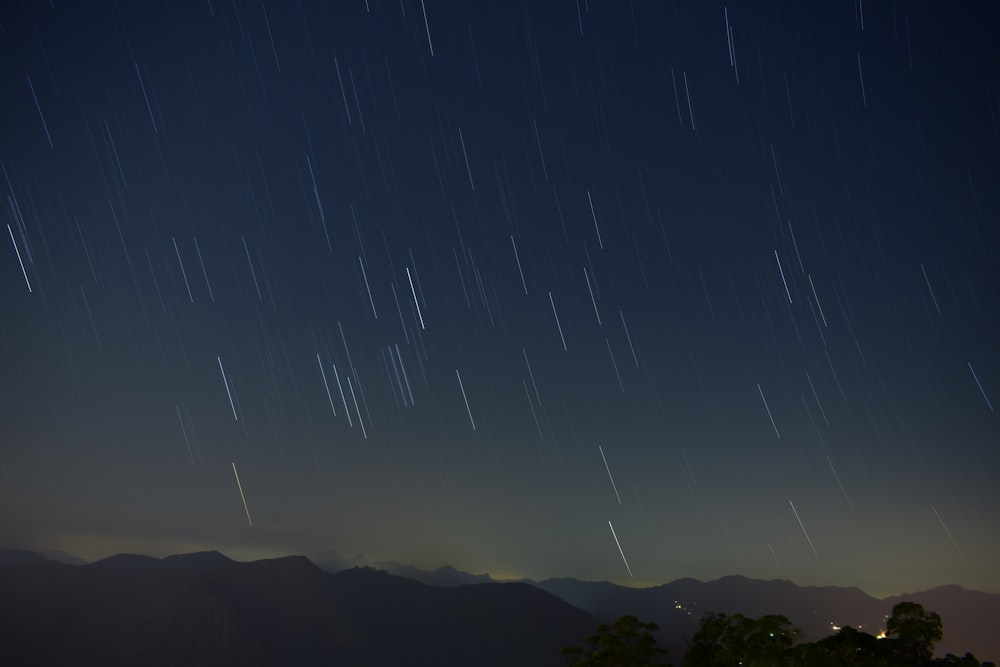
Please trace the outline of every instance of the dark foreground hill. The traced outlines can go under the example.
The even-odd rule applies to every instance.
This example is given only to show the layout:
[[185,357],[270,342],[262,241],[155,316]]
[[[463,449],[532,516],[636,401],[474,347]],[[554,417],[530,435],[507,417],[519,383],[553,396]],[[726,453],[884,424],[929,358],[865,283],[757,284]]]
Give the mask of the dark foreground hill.
[[351,569],[333,575],[322,571],[305,558],[294,557],[239,563],[213,552],[158,559],[123,554],[81,567],[31,558],[0,558],[0,627],[3,633],[3,663],[14,665],[333,665],[563,665],[559,648],[580,642],[600,620],[527,583],[485,584],[440,588],[368,569]]

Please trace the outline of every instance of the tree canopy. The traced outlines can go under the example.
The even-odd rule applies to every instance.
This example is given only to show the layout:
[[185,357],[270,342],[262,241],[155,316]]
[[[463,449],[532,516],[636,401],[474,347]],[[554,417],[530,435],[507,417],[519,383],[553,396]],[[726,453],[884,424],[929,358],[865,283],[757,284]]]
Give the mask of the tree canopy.
[[[797,642],[803,634],[785,616],[767,615],[754,619],[738,614],[707,613],[703,616],[684,656],[683,667],[944,667],[997,667],[991,662],[980,663],[970,652],[961,657],[951,654],[934,660],[934,646],[943,638],[943,624],[940,616],[914,601],[896,603],[887,621],[885,638],[880,638],[848,626],[829,636],[814,642]],[[669,664],[658,660],[668,651],[656,645],[657,624],[643,622],[634,616],[623,616],[610,625],[602,624],[586,641],[590,648],[568,647],[561,650],[570,667],[641,667]]]
[[897,643],[895,647],[899,656],[909,661],[909,664],[921,664],[929,660],[933,655],[934,646],[943,637],[943,626],[941,618],[936,612],[927,612],[919,603],[903,601],[894,606],[886,628],[887,636],[895,638]]
[[633,615],[625,615],[610,625],[602,624],[586,640],[589,645],[589,650],[576,646],[563,648],[562,652],[570,667],[640,667],[669,665],[658,660],[659,656],[667,654],[667,650],[657,646],[653,633],[659,629],[655,623],[644,623]]
[[783,664],[783,657],[800,633],[785,616],[767,615],[753,620],[738,614],[730,616],[711,613],[703,617],[698,631],[691,640],[691,646],[685,656],[685,665],[692,667],[776,667]]

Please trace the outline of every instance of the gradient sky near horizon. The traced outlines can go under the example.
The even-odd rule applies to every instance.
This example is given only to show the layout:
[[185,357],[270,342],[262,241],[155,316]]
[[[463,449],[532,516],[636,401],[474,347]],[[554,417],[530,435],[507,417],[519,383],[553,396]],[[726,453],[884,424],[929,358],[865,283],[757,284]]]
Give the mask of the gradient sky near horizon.
[[510,576],[573,576],[635,585],[737,574],[900,594],[949,582],[1000,593],[1000,292],[1000,71],[991,3],[878,2],[750,3],[566,0],[518,3],[426,0],[125,2],[6,2],[1,10],[3,221],[0,261],[0,545],[66,551],[90,559],[121,551],[164,554],[208,548],[244,557],[323,551]]

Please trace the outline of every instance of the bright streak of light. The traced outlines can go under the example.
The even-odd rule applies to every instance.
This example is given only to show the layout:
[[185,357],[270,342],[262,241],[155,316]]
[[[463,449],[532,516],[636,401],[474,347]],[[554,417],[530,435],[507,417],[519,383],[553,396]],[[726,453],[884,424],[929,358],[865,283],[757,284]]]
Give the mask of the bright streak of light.
[[471,169],[467,154],[466,149],[464,142],[464,138],[460,127],[458,130],[464,158],[467,169],[467,174],[470,182],[470,186],[473,191],[475,190],[474,185],[473,179],[471,173]]
[[599,326],[603,326],[601,320],[600,316],[590,281],[586,266],[583,266],[584,270],[585,278],[586,282],[597,321]]
[[99,350],[103,351],[103,347],[97,329],[89,304],[83,285],[79,285],[81,295],[95,338]]
[[544,176],[546,181],[548,181],[548,177],[547,170],[541,145],[538,131],[537,122],[533,119],[533,123],[536,140],[538,146],[540,158]]
[[526,365],[538,405],[541,406],[540,396],[538,390],[528,358],[524,347],[522,347],[522,351]]
[[225,385],[231,406],[234,417],[234,420],[238,421],[238,418],[230,389],[228,382],[220,356],[217,356],[217,358],[220,369]]
[[333,402],[332,397],[321,359],[319,353],[316,356],[319,367],[320,368],[322,377],[328,398],[329,403],[333,414],[335,417],[337,414]]
[[252,522],[241,484],[236,467],[234,462],[232,462],[232,466],[234,474],[245,510],[249,525],[252,526]]
[[728,18],[728,8],[724,6],[724,12],[726,29],[727,37],[727,42],[729,53],[730,62],[731,68],[734,64],[733,57],[733,50],[731,38],[731,33]]
[[686,71],[682,73],[684,82],[685,90],[687,98],[687,102],[692,129],[692,130],[696,131],[695,122],[693,118],[693,113],[691,100],[686,73]]
[[189,296],[189,301],[193,304],[193,297],[190,286],[182,260],[179,251],[175,237],[172,237],[172,241],[179,264],[186,289]]
[[357,401],[352,382],[350,377],[346,377],[350,392],[352,396],[352,400],[355,406],[358,421],[362,431],[364,439],[367,439],[367,433],[360,412],[359,405]]
[[830,424],[822,404],[819,399],[818,395],[811,379],[808,373],[806,373],[807,380],[814,395],[817,404],[825,422],[828,427]]
[[625,395],[625,392],[623,384],[612,349],[609,340],[605,336],[605,341],[616,377],[622,394]]
[[362,258],[359,255],[358,259],[362,274],[368,294],[374,317],[378,319],[377,313],[369,283]]
[[182,431],[190,461],[191,461],[193,469],[196,469],[196,465],[194,459],[191,448],[190,443],[180,410],[179,405],[175,405],[175,408]]
[[827,321],[821,305],[819,301],[815,286],[811,275],[807,275],[808,279],[813,292],[817,307],[822,320],[825,327],[829,327]]
[[785,289],[789,304],[793,303],[790,293],[777,250],[775,250],[774,254]]
[[34,102],[46,135],[50,148],[54,148],[48,128],[40,107],[39,103],[29,76],[27,76],[27,82]]
[[335,68],[338,76],[338,80],[342,95],[342,100],[345,107],[346,116],[349,124],[352,124],[350,111],[346,96],[346,90],[344,86],[338,60],[335,55],[334,60]]
[[134,66],[142,91],[151,123],[155,134],[158,134],[158,130],[151,108],[143,80],[139,69],[137,63],[133,61]]
[[604,248],[603,243],[598,224],[596,217],[595,209],[594,208],[590,191],[588,189],[587,193],[588,201],[598,240],[600,249],[603,250]]
[[768,415],[778,439],[782,438],[781,437],[774,420],[761,387],[759,383],[757,385],[761,397]]
[[842,483],[836,470],[829,456],[827,456],[826,459],[842,493],[850,508],[853,510],[853,504],[847,493],[845,488]]
[[560,336],[564,351],[568,351],[568,350],[561,326],[555,306],[551,291],[548,294],[550,302]]
[[638,368],[639,364],[628,328],[623,314],[621,310],[619,310],[620,315],[623,326],[627,339],[634,361],[636,367]]
[[342,342],[345,349],[345,353],[347,357],[349,368],[354,370],[355,373],[358,373],[353,363],[349,349],[346,341],[346,337],[343,330],[342,324],[338,319],[338,329],[341,336]]
[[803,523],[800,518],[791,500],[789,500],[789,503],[804,535],[812,550],[814,555],[818,556],[818,553],[815,548],[805,528]]
[[864,107],[867,108],[867,100],[864,83],[863,76],[862,66],[860,56],[860,52],[857,53],[857,58],[859,73],[859,77]]
[[335,373],[335,378],[337,383],[340,396],[341,396],[346,416],[348,420],[349,426],[353,427],[353,421],[350,415],[349,409],[339,376],[339,373],[335,364],[333,364],[333,369]]
[[476,427],[467,398],[463,383],[458,369],[456,369],[456,375],[467,411],[470,421],[473,430],[476,430]]
[[526,283],[519,257],[514,237],[513,235],[510,236],[520,276],[525,295],[529,294],[528,293]]
[[258,301],[262,301],[262,296],[259,285],[249,252],[245,237],[243,235],[242,240],[243,244],[253,280],[258,297]]
[[611,529],[612,534],[620,553],[624,563],[625,564],[631,578],[635,578],[626,559],[612,524],[610,520],[608,522]]
[[993,406],[982,385],[971,364],[971,362],[967,362],[970,370],[991,412],[995,411],[994,410]]
[[420,321],[422,329],[426,330],[419,302],[418,302],[412,278],[410,272],[409,268],[407,266],[406,270],[411,291]]
[[8,222],[7,227],[18,258],[21,269],[27,285],[28,292],[31,293],[32,291],[31,285],[27,275],[25,267],[10,225]]
[[265,7],[262,1],[261,6],[268,34],[272,49],[273,56],[275,61],[277,71],[280,73],[281,71],[271,29]]
[[530,391],[528,390],[526,381],[522,379],[522,385],[525,391],[526,396],[533,418],[540,439],[544,439],[544,435],[543,435],[534,405],[531,399]]
[[601,445],[599,445],[599,449],[610,480],[619,503],[622,504],[622,502],[618,491],[609,468],[603,449]]
[[421,0],[421,4],[427,37],[430,51],[430,54],[433,58],[434,52],[429,27],[424,0]]
[[776,564],[780,569],[781,565],[781,564],[777,557],[775,552],[773,548],[769,542],[767,545],[771,555],[774,560]]
[[414,405],[415,403],[411,388],[401,353],[398,344],[394,344],[396,352],[396,356],[399,361],[399,365],[403,375],[404,382],[405,382],[410,401],[410,405]]
[[957,543],[935,507],[932,504],[931,508],[946,534],[958,553],[964,558],[964,554],[959,547]]
[[200,249],[198,242],[196,237],[193,237],[196,250],[202,270],[209,294],[211,302],[214,303],[214,295]]

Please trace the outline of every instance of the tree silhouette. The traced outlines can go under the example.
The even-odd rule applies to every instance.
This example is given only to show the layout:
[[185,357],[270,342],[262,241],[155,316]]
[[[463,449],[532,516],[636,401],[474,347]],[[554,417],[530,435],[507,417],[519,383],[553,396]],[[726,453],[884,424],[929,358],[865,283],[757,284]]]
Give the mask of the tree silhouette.
[[895,640],[896,653],[911,665],[923,665],[932,659],[934,646],[943,637],[943,626],[941,618],[936,612],[926,612],[921,604],[905,601],[896,604],[893,608],[891,617],[887,620],[887,635]]
[[849,626],[845,626],[836,633],[813,643],[803,643],[796,646],[790,651],[789,665],[805,667],[888,667],[897,664],[893,660],[891,647],[887,642],[867,633],[861,632]]
[[964,656],[960,657],[949,653],[943,658],[936,659],[930,664],[937,665],[954,665],[960,667],[995,667],[994,663],[988,661],[981,663],[970,653],[966,652]]
[[[707,613],[703,616],[684,656],[683,667],[997,667],[993,662],[979,662],[970,652],[960,657],[949,653],[942,658],[933,659],[934,646],[943,636],[943,623],[938,613],[925,611],[919,603],[901,602],[894,606],[887,624],[887,637],[881,639],[849,626],[844,627],[834,634],[814,642],[795,643],[802,633],[783,615],[768,615],[754,619],[738,614]],[[568,647],[561,650],[569,667],[641,667],[666,664],[657,659],[668,651],[657,646],[653,633],[659,630],[655,623],[644,623],[634,616],[622,616],[611,625],[603,624],[586,640],[590,648]]]
[[800,633],[785,616],[769,615],[755,619],[747,618],[740,614],[732,615],[708,613],[702,618],[699,629],[692,638],[690,647],[685,656],[685,666],[690,667],[767,667],[784,665],[786,655]]
[[570,667],[641,667],[669,665],[657,659],[668,652],[657,645],[653,633],[659,629],[655,623],[644,623],[633,615],[625,615],[610,625],[602,624],[586,640],[591,648],[587,649],[575,646],[563,648],[562,653]]

